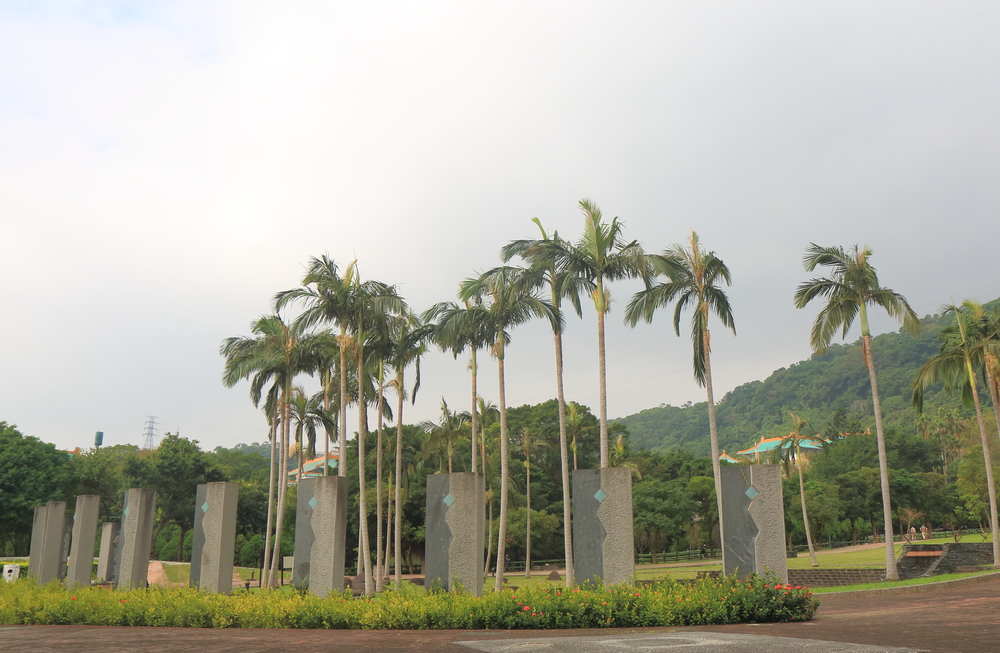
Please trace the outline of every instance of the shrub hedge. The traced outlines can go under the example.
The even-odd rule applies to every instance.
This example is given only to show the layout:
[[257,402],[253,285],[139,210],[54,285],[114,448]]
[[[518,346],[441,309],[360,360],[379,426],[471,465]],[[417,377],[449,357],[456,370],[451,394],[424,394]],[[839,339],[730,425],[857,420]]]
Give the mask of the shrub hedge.
[[372,597],[353,597],[347,592],[324,599],[302,592],[277,591],[249,592],[236,589],[232,595],[217,595],[186,588],[157,588],[117,591],[96,587],[67,589],[56,582],[41,587],[28,578],[10,584],[0,582],[0,625],[42,624],[238,628],[419,629],[537,629],[646,627],[810,620],[819,604],[808,588],[783,586],[765,578],[752,577],[744,581],[729,577],[684,583],[664,578],[647,585],[586,586],[572,589],[524,588],[486,593],[481,599],[464,592],[436,592],[413,586]]

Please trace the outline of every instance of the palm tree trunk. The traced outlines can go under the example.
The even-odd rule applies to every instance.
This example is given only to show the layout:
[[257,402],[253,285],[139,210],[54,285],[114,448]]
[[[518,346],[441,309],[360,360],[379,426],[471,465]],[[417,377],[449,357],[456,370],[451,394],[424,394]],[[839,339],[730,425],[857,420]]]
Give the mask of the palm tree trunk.
[[338,341],[340,352],[340,391],[339,422],[340,424],[338,438],[338,476],[346,477],[346,464],[345,460],[346,448],[347,424],[347,372],[346,341],[347,337],[342,328],[342,334]]
[[710,432],[710,443],[714,481],[717,499],[720,543],[724,546],[725,536],[723,520],[720,454],[714,397],[714,389],[711,369],[710,350],[710,332],[705,328],[702,332],[702,341],[704,354],[705,374],[705,381]]
[[303,428],[302,424],[298,424],[296,434],[298,451],[297,452],[297,461],[298,467],[296,479],[297,486],[301,484],[303,471],[303,443],[302,432]]
[[268,507],[265,535],[265,544],[261,576],[260,587],[266,587],[271,566],[270,559],[274,521],[274,508],[276,485],[275,475],[277,470],[277,435],[278,417],[276,413],[271,416],[270,438],[271,442],[271,450],[269,472]]
[[998,381],[995,375],[987,368],[987,382],[990,390],[996,425],[998,432],[998,437],[1000,437],[1000,389],[998,389]]
[[278,573],[282,568],[281,545],[281,538],[283,527],[284,510],[288,484],[287,479],[288,452],[290,436],[290,404],[288,400],[290,392],[287,388],[283,390],[280,405],[283,417],[280,430],[281,436],[280,463],[278,473],[279,482],[275,536],[275,543],[272,555],[269,586],[274,587],[278,586]]
[[477,473],[477,445],[476,447],[477,428],[477,360],[475,347],[471,353],[471,362],[470,364],[471,372],[472,405],[470,414],[471,430],[471,472]]
[[[329,413],[331,400],[330,393],[331,370],[327,369],[325,373],[323,391],[324,389],[324,411],[326,415],[326,420],[329,420]],[[325,442],[324,445],[324,453],[323,474],[325,478],[329,475],[330,432],[324,423]]]
[[566,570],[565,586],[570,588],[573,584],[574,572],[572,544],[570,481],[567,445],[567,434],[563,380],[563,357],[561,332],[557,331],[554,337],[556,360],[557,392],[561,473],[563,500],[564,550]]
[[[604,469],[609,466],[609,451],[607,415],[606,368],[605,333],[605,313],[599,310],[597,314],[598,332],[599,375],[600,443],[600,468]],[[603,293],[603,288],[599,288]]]
[[489,565],[492,553],[493,529],[493,506],[492,499],[488,499],[489,510],[488,533],[487,541],[486,562],[483,574],[485,579],[488,575]]
[[803,479],[801,450],[797,441],[796,444],[796,464],[798,471],[800,490],[801,505],[807,542],[812,566],[817,567],[819,566],[817,562],[812,540],[808,518]]
[[896,567],[893,530],[887,460],[879,397],[878,393],[876,375],[873,359],[870,334],[863,334],[863,353],[871,384],[876,427],[877,443],[879,458],[880,479],[882,492],[883,514],[885,537],[886,580],[898,580],[898,573]]
[[508,457],[507,427],[503,342],[499,339],[497,343],[498,355],[498,386],[500,421],[500,452],[501,462],[500,509],[498,531],[497,561],[496,566],[497,570],[494,589],[498,592],[502,590],[504,570],[505,543],[507,527],[508,489],[509,472]]
[[404,372],[400,369],[397,374],[397,392],[398,396],[397,417],[397,433],[395,467],[395,502],[396,506],[395,523],[395,555],[394,565],[396,589],[401,589],[402,585],[401,572],[401,509],[402,493],[401,489],[402,463],[403,414],[404,398]]
[[379,375],[377,422],[376,499],[377,506],[376,525],[376,558],[375,571],[376,579],[375,592],[381,592],[383,588],[382,584],[384,575],[383,570],[384,560],[382,556],[383,528],[382,478],[383,470],[383,401],[384,391],[382,366],[380,361]]
[[363,336],[359,331],[357,345],[357,364],[359,419],[358,433],[359,495],[359,563],[363,563],[366,595],[373,595],[374,591],[369,543],[365,469],[365,443],[367,432],[367,404],[364,395]]
[[[392,553],[392,542],[393,530],[392,526],[393,514],[393,504],[391,496],[387,496],[386,534],[385,541],[385,550],[383,559],[382,574],[382,586],[384,586],[389,577],[388,568]],[[389,471],[388,487],[392,487],[393,481],[393,473]]]
[[974,372],[970,360],[966,357],[966,365],[977,417],[978,426],[980,431],[990,508],[990,521],[994,564],[994,568],[1000,568],[1000,530],[998,530],[998,511],[993,469],[984,419]]
[[530,485],[530,461],[526,467],[526,549],[525,572],[525,578],[530,578],[530,557],[531,535],[531,518]]

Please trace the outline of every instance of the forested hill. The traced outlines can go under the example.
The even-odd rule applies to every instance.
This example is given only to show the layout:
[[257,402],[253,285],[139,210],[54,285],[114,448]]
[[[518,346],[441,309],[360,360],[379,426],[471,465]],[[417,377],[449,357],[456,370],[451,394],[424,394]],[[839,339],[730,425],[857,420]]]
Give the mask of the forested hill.
[[[776,371],[765,380],[746,383],[726,394],[717,408],[720,447],[731,452],[748,447],[759,438],[788,435],[789,429],[788,410],[807,419],[811,428],[817,431],[875,428],[868,375],[862,359],[860,340],[853,344],[832,346],[826,353]],[[917,413],[911,406],[912,383],[916,372],[938,349],[940,329],[953,321],[953,317],[928,316],[921,320],[924,329],[918,339],[903,333],[882,334],[872,339],[884,425],[912,431]],[[664,404],[617,420],[629,428],[632,447],[661,451],[680,447],[698,456],[708,455],[710,449],[707,402],[678,407]],[[946,395],[940,388],[935,388],[925,397],[925,412],[933,412],[941,405],[949,409],[960,406],[958,397]]]

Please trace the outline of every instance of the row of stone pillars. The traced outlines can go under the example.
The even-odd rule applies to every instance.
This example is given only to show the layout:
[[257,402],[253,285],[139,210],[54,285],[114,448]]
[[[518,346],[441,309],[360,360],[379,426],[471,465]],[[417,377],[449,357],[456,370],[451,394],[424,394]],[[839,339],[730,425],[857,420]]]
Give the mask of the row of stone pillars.
[[[67,503],[62,501],[51,502],[35,509],[29,557],[29,574],[40,584],[63,579],[68,586],[88,586],[91,582],[101,498],[97,495],[81,495],[76,498],[75,514],[71,517],[66,512]],[[238,487],[235,483],[222,482],[199,485],[197,491],[191,573],[191,585],[227,594],[231,589],[235,539]],[[121,522],[104,522],[102,528],[97,574],[98,582],[111,582],[116,588],[146,587],[152,540],[156,493],[153,489],[133,488],[125,492]]]
[[[457,473],[427,476],[424,584],[450,590],[459,586],[479,597],[482,593],[485,526],[485,487],[483,474]],[[625,582],[634,575],[634,559],[631,470],[624,467],[573,471],[573,532],[576,582]],[[770,570],[786,581],[783,505],[779,467],[773,465],[729,466],[722,469],[723,511],[721,517],[724,572],[741,576]],[[322,596],[343,590],[346,536],[347,482],[343,477],[304,478],[297,491],[293,584]],[[42,583],[64,578],[69,585],[89,585],[101,498],[95,495],[77,496],[75,517],[66,516],[66,502],[53,502],[35,509],[28,573]],[[190,585],[221,594],[231,592],[238,496],[238,485],[221,481],[197,486]],[[144,587],[146,583],[152,536],[155,490],[135,488],[126,491],[121,524],[104,523],[97,574],[100,581],[112,581],[116,587]]]

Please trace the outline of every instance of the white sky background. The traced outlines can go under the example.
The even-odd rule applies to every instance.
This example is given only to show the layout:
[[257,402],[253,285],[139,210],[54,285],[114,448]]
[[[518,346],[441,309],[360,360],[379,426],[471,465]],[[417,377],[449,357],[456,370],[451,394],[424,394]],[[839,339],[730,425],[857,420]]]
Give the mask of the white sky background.
[[[737,339],[715,329],[714,364],[719,394],[809,356],[808,328],[818,308],[794,310],[790,296],[806,275],[799,264],[806,244],[871,244],[883,284],[905,294],[921,316],[953,299],[998,297],[998,65],[1000,4],[928,2],[300,3],[0,2],[0,418],[63,448],[91,446],[94,430],[105,431],[105,444],[140,443],[147,414],[209,448],[266,439],[265,421],[247,399],[247,385],[224,389],[219,344],[226,336],[247,334],[276,291],[297,286],[308,258],[327,252],[344,265],[357,256],[363,276],[395,284],[416,310],[453,297],[459,280],[498,263],[498,248],[513,238],[536,237],[532,216],[575,241],[583,224],[575,202],[589,196],[651,251],[682,240],[693,227],[732,269]],[[691,376],[689,335],[673,336],[667,312],[651,326],[626,329],[620,317],[635,285],[616,284],[608,332],[609,414],[620,417],[657,404],[704,400]],[[536,403],[555,396],[550,331],[540,322],[517,329],[508,356],[508,404]],[[469,391],[465,362],[436,352],[426,358],[421,392],[405,421],[437,418],[440,397],[465,410]],[[584,320],[570,319],[566,341],[567,397],[597,408],[595,318],[589,305]],[[482,364],[480,394],[496,401],[495,364]],[[889,331],[894,323],[879,316],[872,328]]]

